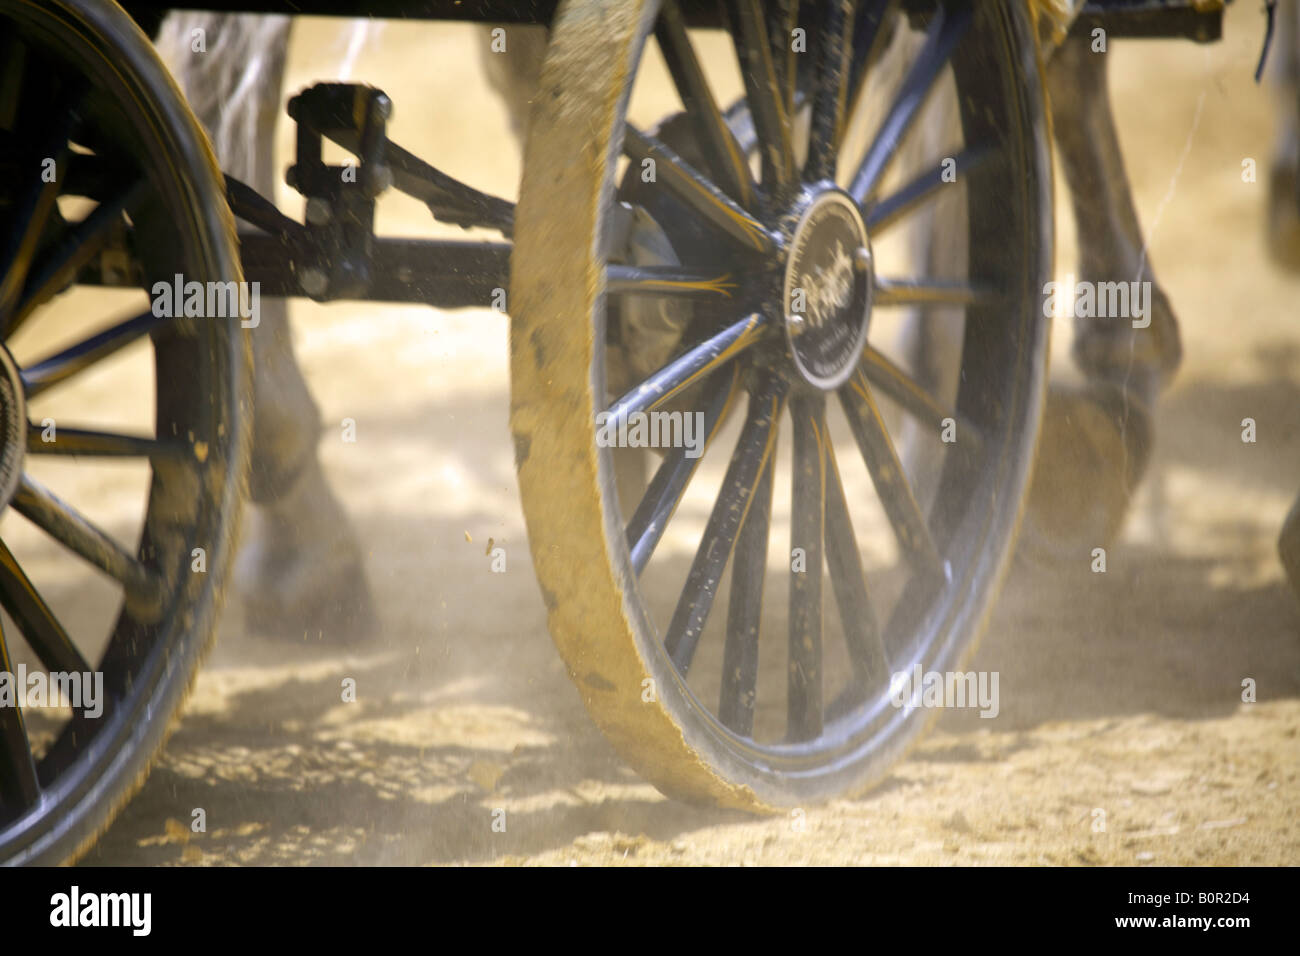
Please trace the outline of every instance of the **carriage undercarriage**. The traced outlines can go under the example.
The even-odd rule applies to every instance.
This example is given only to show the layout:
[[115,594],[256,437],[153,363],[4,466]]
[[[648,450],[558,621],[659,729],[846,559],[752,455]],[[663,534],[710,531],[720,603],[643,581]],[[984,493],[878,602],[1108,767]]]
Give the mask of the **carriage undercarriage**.
[[[98,0],[0,1],[0,161],[7,165],[0,272],[7,505],[121,587],[118,615],[95,652],[82,649],[6,547],[0,546],[0,604],[33,658],[50,671],[103,674],[104,712],[36,727],[19,707],[0,708],[0,862],[59,861],[84,849],[148,769],[213,631],[249,466],[252,311],[247,297],[186,311],[187,285],[329,301],[343,298],[508,312],[512,323],[512,432],[533,557],[555,640],[592,716],[626,759],[667,794],[757,811],[803,804],[870,786],[929,721],[923,712],[893,704],[893,674],[956,669],[971,651],[1008,561],[1032,463],[1045,382],[1047,331],[1039,299],[1051,269],[1051,174],[1033,7],[1017,0],[968,6],[933,0],[854,4],[511,0],[335,3],[321,13],[550,25],[550,46],[534,100],[519,205],[461,183],[388,139],[389,97],[364,83],[320,83],[289,100],[297,151],[287,182],[307,199],[304,223],[214,165],[205,138],[146,41],[119,7]],[[155,388],[135,433],[45,424],[27,406],[55,387],[147,337]],[[704,451],[726,460],[685,581],[667,585],[656,551],[703,457],[682,443],[655,457],[602,439],[657,413],[699,416]],[[149,476],[139,540],[121,543],[24,473],[36,457],[145,463]],[[72,286],[150,293],[150,306],[30,360],[15,359],[8,341]],[[1073,29],[1215,40],[1222,11],[1211,4],[1144,2],[1090,3]],[[892,311],[954,323],[961,362],[950,382],[928,383],[871,338]],[[932,213],[941,198],[960,247],[952,274],[891,273],[882,251],[890,230]],[[394,239],[374,234],[375,204],[390,189],[424,202],[434,221],[494,233],[494,239]],[[648,127],[627,118],[638,65],[651,45],[662,55],[682,108]],[[697,29],[732,33],[744,94],[729,106],[716,102],[692,41]],[[899,145],[941,86],[953,112],[947,152],[900,170]],[[849,134],[878,61],[896,43],[911,53],[900,83],[855,151]],[[785,666],[773,683],[758,659],[765,590],[778,570],[789,593]],[[870,495],[894,543],[888,569],[867,568],[853,518]],[[287,3],[203,2],[205,9],[286,14]],[[125,3],[128,14],[156,29],[161,4]],[[782,39],[807,24],[809,57]],[[326,142],[353,157],[341,165],[322,160]],[[728,612],[710,614],[729,574]],[[772,536],[776,523],[789,526],[789,550]],[[904,448],[898,421],[922,437]],[[0,671],[14,670],[3,636]],[[778,482],[790,508],[773,507]]]

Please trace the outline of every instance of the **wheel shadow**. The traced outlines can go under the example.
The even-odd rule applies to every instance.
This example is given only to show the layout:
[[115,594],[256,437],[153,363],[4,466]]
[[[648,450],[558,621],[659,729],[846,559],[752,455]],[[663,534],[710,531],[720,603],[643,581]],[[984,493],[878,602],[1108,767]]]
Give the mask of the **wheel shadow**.
[[[446,675],[393,655],[335,658],[300,651],[284,659],[285,672],[329,673],[314,679],[288,676],[279,684],[227,694],[219,711],[186,716],[145,786],[83,862],[90,865],[175,863],[368,865],[503,861],[561,847],[594,830],[643,835],[668,841],[693,828],[743,819],[735,813],[696,810],[664,799],[636,776],[598,735],[556,668],[538,668],[532,706],[518,706],[509,679]],[[340,702],[341,674],[357,680],[358,703]],[[206,833],[190,832],[196,807],[204,811]],[[214,706],[200,688],[199,710]],[[509,654],[518,663],[528,663],[528,655]],[[554,706],[536,706],[542,697]]]
[[[84,860],[85,865],[147,864],[414,864],[507,861],[566,846],[592,832],[639,834],[668,842],[691,830],[749,818],[733,812],[697,808],[666,799],[638,777],[606,742],[587,716],[546,632],[544,610],[522,541],[507,542],[507,572],[494,573],[481,541],[465,542],[463,529],[488,526],[498,515],[477,511],[450,520],[381,515],[364,523],[370,570],[383,629],[363,646],[332,648],[292,635],[245,634],[237,594],[229,604],[214,653],[167,748],[142,788]],[[202,809],[207,832],[193,833],[194,810]],[[408,543],[423,542],[421,564],[414,560]],[[347,680],[354,682],[355,702],[344,701]]]
[[[1091,550],[1067,566],[1042,567],[1017,556],[972,669],[999,671],[1002,706],[997,720],[982,720],[971,714],[945,714],[946,729],[1020,730],[1050,721],[1083,720],[1147,713],[1192,720],[1227,716],[1243,704],[1244,681],[1253,681],[1257,701],[1300,697],[1300,603],[1285,582],[1275,546],[1281,519],[1300,486],[1300,385],[1283,376],[1269,381],[1232,386],[1194,386],[1171,396],[1161,411],[1152,465],[1124,538],[1107,551],[1105,573],[1095,572]],[[1243,418],[1255,421],[1257,442],[1242,442]]]

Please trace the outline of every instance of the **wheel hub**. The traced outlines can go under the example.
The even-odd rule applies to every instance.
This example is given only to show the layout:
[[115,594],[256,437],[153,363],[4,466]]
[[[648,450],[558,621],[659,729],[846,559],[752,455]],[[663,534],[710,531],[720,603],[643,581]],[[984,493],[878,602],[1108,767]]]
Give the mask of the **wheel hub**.
[[789,243],[784,279],[783,297],[784,327],[791,357],[802,379],[821,389],[830,390],[842,385],[852,374],[866,340],[871,311],[872,255],[866,228],[854,201],[840,189],[830,188],[813,196],[800,213]]
[[27,420],[24,393],[19,370],[7,348],[0,344],[0,508],[7,506],[18,487],[22,475],[26,444]]

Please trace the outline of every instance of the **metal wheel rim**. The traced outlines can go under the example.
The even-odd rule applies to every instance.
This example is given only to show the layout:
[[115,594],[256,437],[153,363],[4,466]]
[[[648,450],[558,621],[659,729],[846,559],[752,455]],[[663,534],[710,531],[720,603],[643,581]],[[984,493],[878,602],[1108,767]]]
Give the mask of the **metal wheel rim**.
[[[671,660],[660,631],[636,594],[636,548],[618,547],[623,531],[616,507],[602,494],[605,527],[623,594],[622,604],[648,673],[664,677],[677,714],[688,712],[698,723],[681,729],[726,792],[729,784],[757,771],[809,791],[834,792],[848,783],[861,783],[858,766],[868,757],[889,757],[920,731],[913,713],[885,713],[889,702],[882,696],[853,719],[824,725],[813,739],[792,744],[757,744],[722,724],[714,708],[697,697]],[[946,641],[932,648],[927,667],[955,664],[978,629],[1006,563],[1033,448],[1042,396],[1046,328],[1033,309],[1021,308],[1014,333],[1022,377],[1014,389],[996,398],[1008,400],[996,449],[1005,452],[997,469],[983,481],[978,491],[994,490],[978,543],[1002,542],[990,552],[967,547],[946,607],[930,609],[928,632],[946,634]],[[983,31],[997,40],[993,53],[956,54],[953,67],[967,73],[999,63],[1005,115],[1015,118],[1021,137],[1013,160],[1033,174],[1012,181],[1022,188],[1021,239],[1032,238],[1018,253],[1027,274],[1010,279],[1023,304],[1031,302],[1050,259],[1050,185],[1035,49],[1024,11],[1013,4],[988,4],[975,16]],[[655,20],[658,5],[648,4],[636,10],[641,19],[626,64],[627,75],[634,75],[638,58]],[[607,295],[627,294],[648,277],[607,269]],[[625,740],[621,748],[662,786],[664,776],[634,754],[635,744]],[[600,451],[599,469],[605,489],[611,487],[609,450]],[[603,332],[598,305],[593,354],[603,355]],[[571,669],[581,686],[583,677],[573,656],[577,642],[567,638]],[[1009,485],[1012,506],[998,505],[997,485]],[[592,368],[594,395],[603,394],[602,369]],[[616,110],[617,124],[626,113],[629,80]],[[965,104],[963,122],[974,127],[975,104]],[[698,283],[708,270],[674,278]],[[619,149],[620,128],[614,126],[611,150]],[[535,559],[546,547],[545,541],[533,544]],[[632,157],[646,154],[645,144],[636,145]],[[737,799],[747,805],[756,796],[752,792]],[[550,604],[554,621],[561,595]],[[773,794],[759,793],[759,802],[775,799]],[[538,568],[546,588],[549,575]],[[932,637],[920,644],[920,657]],[[596,406],[592,412],[617,410]],[[743,4],[732,5],[743,16]],[[516,337],[516,351],[525,345]],[[978,345],[989,341],[976,335]]]
[[[247,460],[248,435],[238,410],[247,400],[248,342],[216,320],[152,322],[142,315],[104,330],[102,354],[77,358],[69,347],[26,371],[45,375],[37,389],[52,387],[127,344],[147,336],[153,342],[155,442],[168,448],[149,451],[150,487],[136,558],[161,581],[159,605],[146,611],[122,604],[100,663],[112,707],[96,725],[69,720],[37,763],[40,801],[0,824],[0,859],[11,861],[58,858],[83,850],[94,834],[78,833],[88,818],[109,816],[141,776],[155,745],[163,739],[204,645],[193,640],[210,632],[229,554]],[[216,183],[215,163],[177,91],[142,35],[130,38],[132,60],[113,62],[118,50],[107,38],[119,39],[128,20],[118,8],[71,2],[42,8],[17,0],[2,11],[32,49],[63,64],[69,73],[88,76],[90,90],[79,109],[111,148],[95,155],[106,160],[118,148],[136,162],[144,178],[129,230],[145,233],[162,227],[159,212],[176,211],[190,219],[174,230],[176,260],[195,267],[188,275],[240,279],[231,223]],[[197,496],[183,534],[169,527],[185,517],[166,503],[178,475]],[[186,574],[191,547],[203,545],[207,553],[208,574]],[[187,425],[180,443],[167,441],[164,433]],[[124,124],[120,130],[102,128],[109,119]],[[157,277],[159,257],[147,266]],[[207,170],[184,171],[185,162]],[[188,444],[188,451],[176,456],[178,444]]]

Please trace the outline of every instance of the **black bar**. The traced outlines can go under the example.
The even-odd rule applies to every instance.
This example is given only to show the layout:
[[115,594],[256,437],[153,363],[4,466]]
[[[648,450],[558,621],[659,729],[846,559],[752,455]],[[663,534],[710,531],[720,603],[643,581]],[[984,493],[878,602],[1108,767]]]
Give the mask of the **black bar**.
[[[122,5],[135,19],[149,22],[168,9],[192,9],[216,12],[327,16],[416,20],[450,20],[493,23],[551,24],[560,0],[314,0],[177,0],[123,0]],[[688,24],[694,27],[719,28],[722,24],[718,4],[709,0],[679,0]]]
[[[436,940],[455,922],[468,926],[494,925],[493,937],[503,949],[535,938],[536,928],[556,919],[555,898],[545,890],[557,884],[568,893],[597,895],[614,881],[643,892],[678,890],[703,895],[719,881],[715,869],[610,874],[563,869],[548,874],[469,868],[434,869],[252,868],[107,869],[83,868],[0,872],[11,938],[64,947],[116,945],[129,951],[145,940],[192,949],[195,938],[247,946],[252,931],[262,947],[287,945],[299,953],[315,947],[370,946],[381,930]],[[1077,943],[1098,940],[1130,950],[1161,948],[1183,952],[1192,940],[1209,941],[1189,951],[1257,950],[1294,934],[1294,870],[1279,868],[1072,868],[1047,865],[1016,870],[1003,867],[876,869],[871,894],[873,907],[920,940],[993,938],[1021,947],[1042,942],[1046,931]],[[811,866],[820,858],[810,849],[795,864],[787,854],[786,870],[728,870],[728,879],[754,893],[787,895],[798,904],[815,904],[823,877]],[[79,917],[91,893],[150,893],[148,937],[135,936],[129,917],[107,927],[54,925],[69,914],[73,886],[77,887]],[[862,822],[835,833],[841,848],[859,846],[869,853],[874,833],[890,823],[868,815],[873,804],[863,798]],[[610,937],[626,928],[629,908],[594,906],[586,923],[588,932]],[[484,837],[486,862],[507,857],[522,841],[512,830]],[[1161,921],[1188,918],[1249,918],[1248,927],[1161,928]],[[521,833],[534,854],[568,838],[539,829],[540,821]],[[672,809],[688,824],[715,823],[720,813],[678,804]],[[820,809],[808,807],[808,832],[798,835],[805,846],[830,839],[816,830]],[[467,826],[491,819],[489,808],[470,803],[463,812]],[[346,912],[322,906],[322,900],[346,893]],[[781,845],[791,838],[773,823],[768,842]],[[510,920],[501,920],[500,894],[511,893]],[[654,846],[670,828],[662,825],[640,841]],[[751,853],[761,862],[766,854],[760,837]],[[742,930],[737,945],[754,946],[755,938]],[[1121,924],[1135,918],[1152,918],[1154,926]],[[734,827],[746,822],[734,815],[723,819]],[[1063,852],[1048,865],[1074,859]],[[134,916],[144,908],[126,899]],[[936,915],[935,900],[942,901],[941,921]],[[631,856],[620,863],[644,862]]]
[[[496,290],[508,290],[510,244],[449,240],[378,239],[374,240],[370,285],[361,300],[406,303],[421,303],[440,308],[489,307],[505,303]],[[295,268],[291,248],[276,237],[241,233],[240,240],[245,281],[260,283],[260,293],[272,296],[303,296],[300,274]]]
[[1205,5],[1200,9],[1188,0],[1094,0],[1086,4],[1071,27],[1071,34],[1090,36],[1093,29],[1100,28],[1105,30],[1108,38],[1156,38],[1189,39],[1199,43],[1215,42],[1221,39],[1224,8]]

